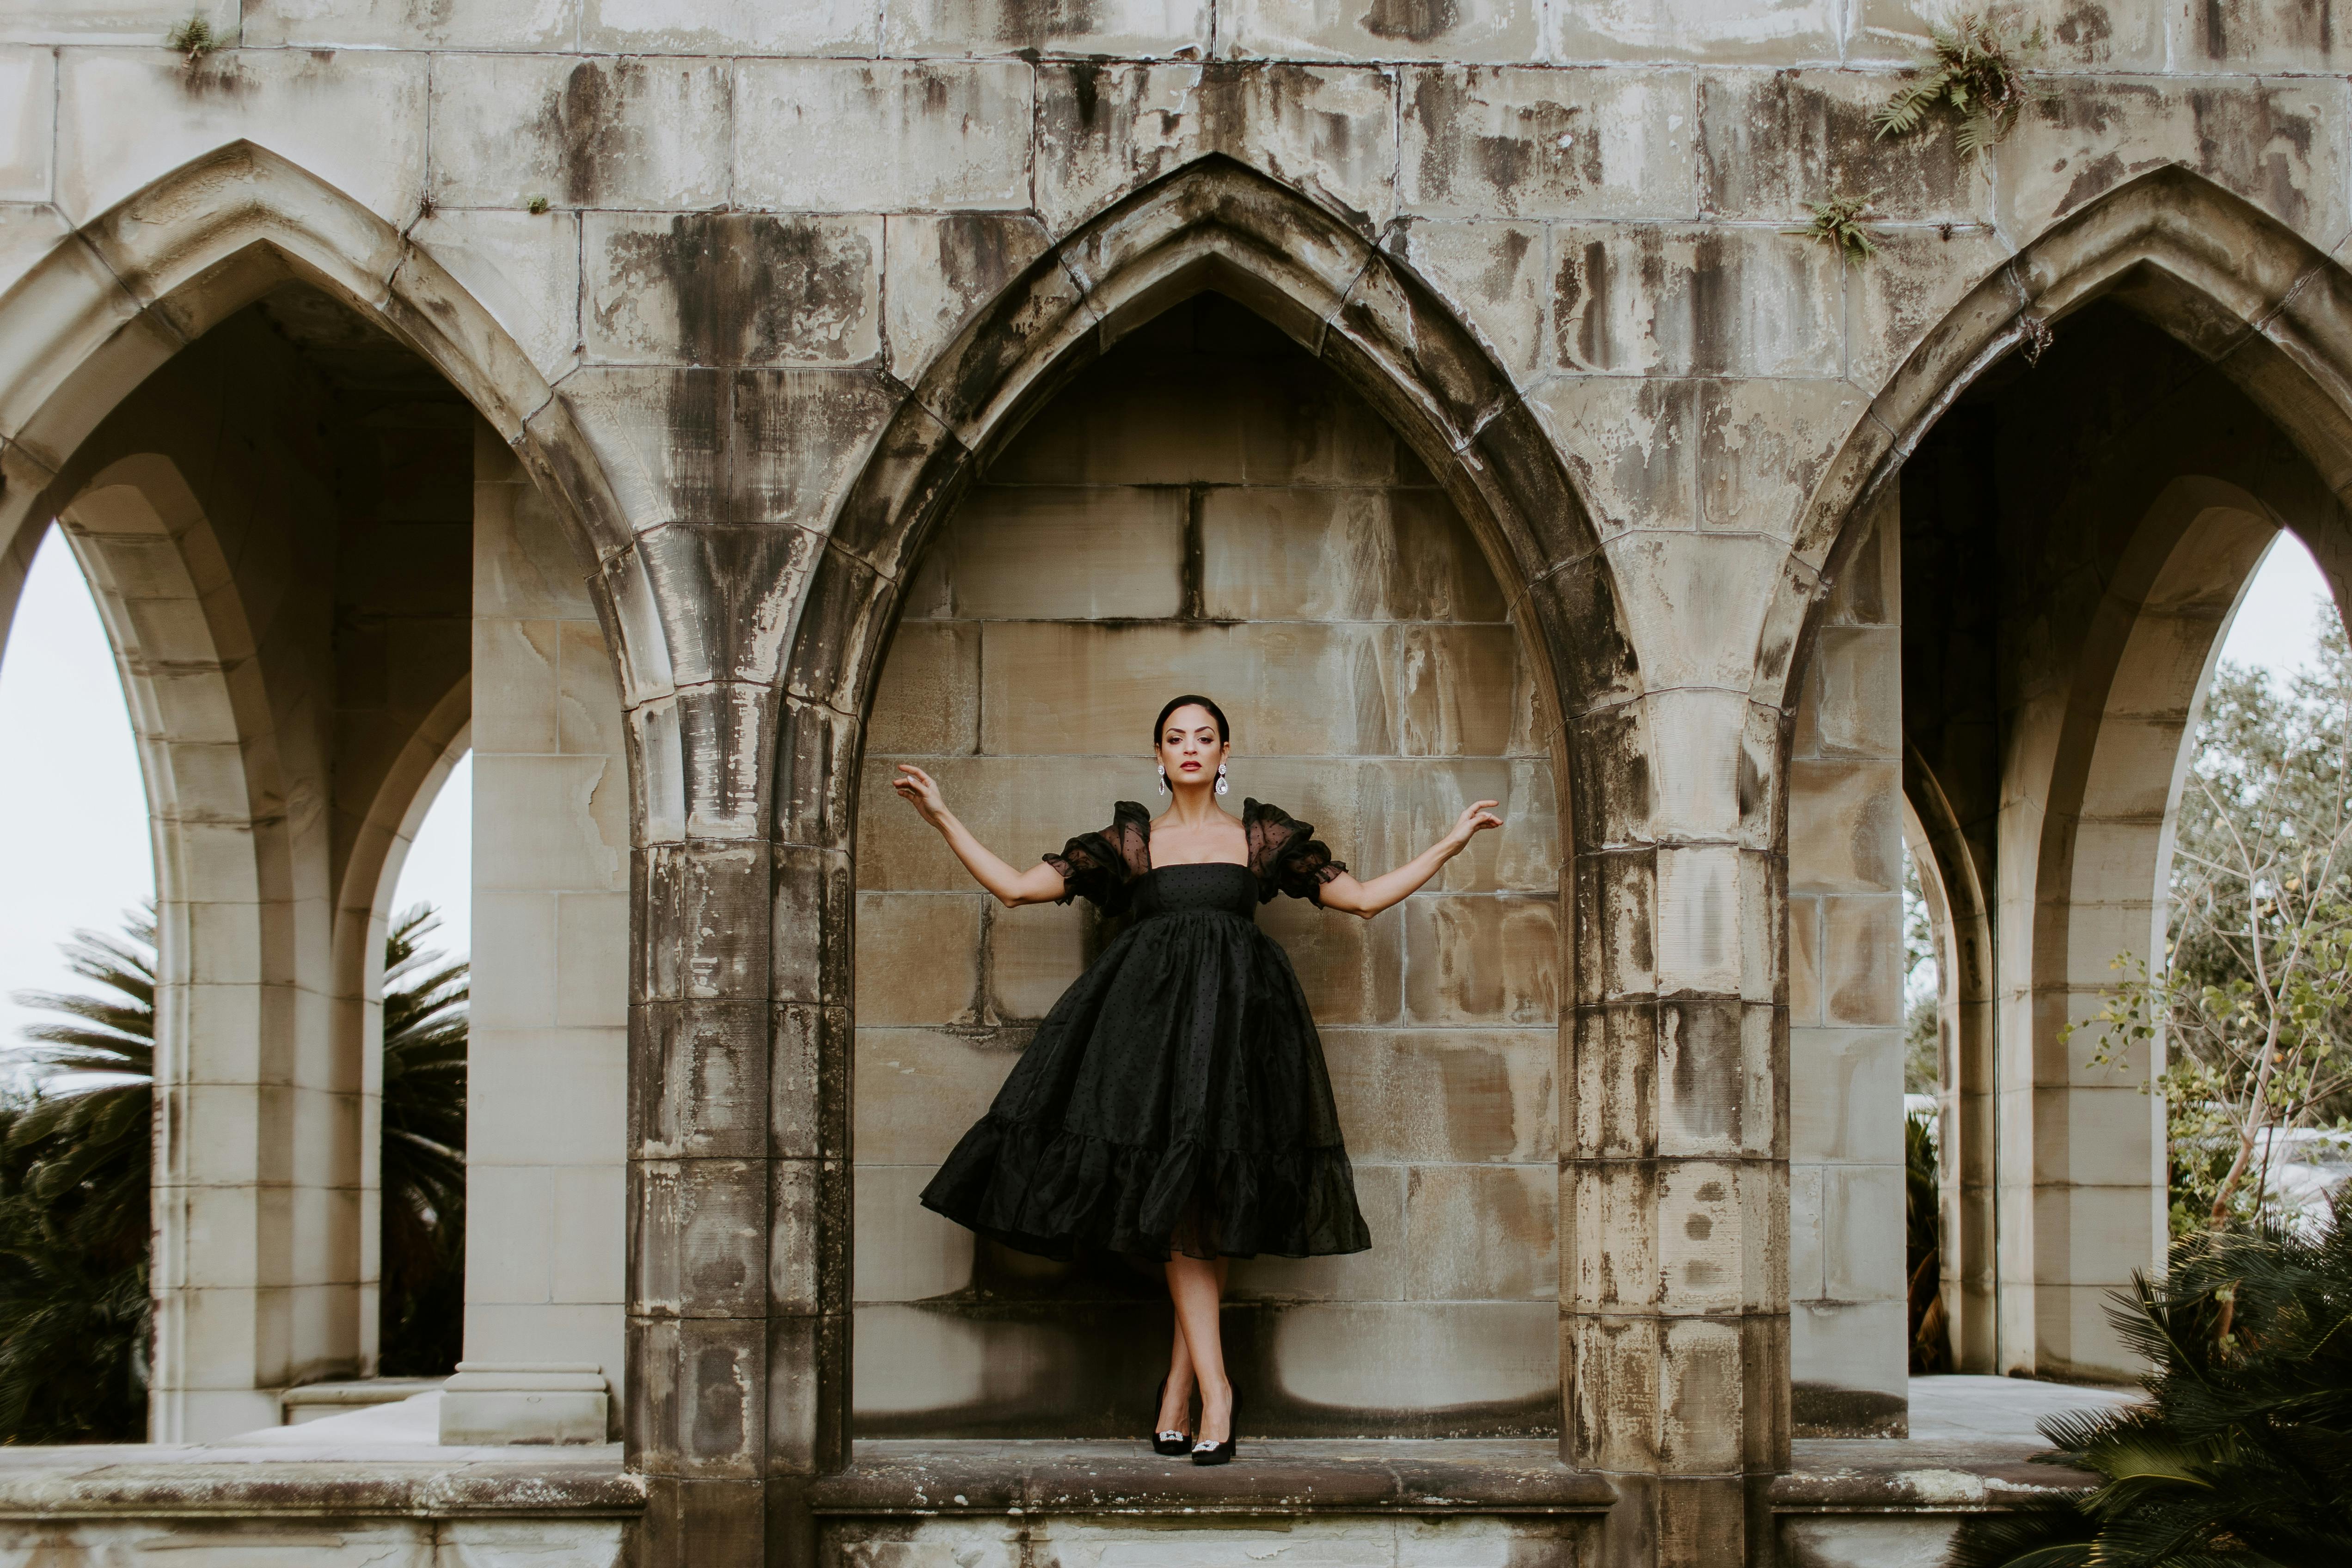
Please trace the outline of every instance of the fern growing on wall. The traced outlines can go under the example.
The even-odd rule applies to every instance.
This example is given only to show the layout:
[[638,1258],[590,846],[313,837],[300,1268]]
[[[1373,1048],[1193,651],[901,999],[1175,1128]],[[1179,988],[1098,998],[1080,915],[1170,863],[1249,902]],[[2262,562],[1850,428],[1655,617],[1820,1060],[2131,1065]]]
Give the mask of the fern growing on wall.
[[186,68],[192,70],[209,54],[221,46],[223,40],[207,17],[201,11],[194,13],[184,21],[176,26],[166,37],[166,46],[184,56]]
[[1810,238],[1831,246],[1849,266],[1860,265],[1876,256],[1878,247],[1864,220],[1874,214],[1875,194],[1864,196],[1841,196],[1811,204],[1812,219],[1809,224],[1783,231]]
[[1990,12],[1961,16],[1932,26],[1929,47],[1912,67],[1911,79],[1872,114],[1877,138],[1909,136],[1922,130],[1939,109],[1955,120],[1955,146],[1965,157],[1979,157],[2011,132],[2027,100],[2038,95],[2025,79],[2023,58],[2042,52],[2046,40],[2041,25],[2021,37],[2015,35],[2011,22]]

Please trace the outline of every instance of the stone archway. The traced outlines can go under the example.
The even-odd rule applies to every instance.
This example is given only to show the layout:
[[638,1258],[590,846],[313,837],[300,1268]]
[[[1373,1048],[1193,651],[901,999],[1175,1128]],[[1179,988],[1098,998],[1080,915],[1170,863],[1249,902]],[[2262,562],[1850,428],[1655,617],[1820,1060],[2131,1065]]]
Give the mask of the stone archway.
[[[1980,918],[1990,926],[1984,966],[1963,964],[1957,1142],[1968,1197],[1960,1211],[1963,1354],[2014,1369],[2101,1378],[2130,1374],[2101,1328],[2104,1292],[2161,1259],[2163,1163],[2151,1105],[2135,1085],[2084,1083],[2060,1032],[2106,982],[2116,952],[2152,952],[2160,937],[2164,844],[2197,686],[2224,612],[2272,528],[2289,521],[2305,535],[2341,591],[2348,548],[2336,495],[2352,460],[2339,367],[2352,362],[2327,303],[2347,286],[2339,268],[2276,222],[2181,168],[2162,168],[2119,189],[2036,239],[1954,309],[1884,388],[1812,494],[1757,661],[1761,682],[1773,690],[1813,657],[1826,587],[1851,570],[1867,533],[1860,520],[1910,486],[1902,482],[1956,407],[2020,346],[2039,356],[2055,323],[2059,344],[2116,308],[2168,332],[2272,439],[2238,430],[2239,446],[2168,404],[2136,465],[2099,448],[2112,493],[2065,501],[2101,547],[2044,611],[2070,649],[2061,685],[2000,720],[2001,805],[1947,798],[1935,757],[1907,756],[1905,793],[1925,824],[1960,938]],[[2170,575],[2176,553],[2204,577],[2202,589]],[[2236,499],[2196,500],[2217,482],[2239,488]],[[2128,1174],[2099,1166],[2101,1148],[2133,1164]],[[2163,645],[2172,663],[2136,665]]]
[[[344,844],[322,826],[317,859],[357,874],[295,890],[269,836],[322,819],[334,809],[313,781],[325,760],[273,761],[274,731],[225,549],[204,545],[205,515],[224,502],[119,432],[92,439],[151,377],[240,311],[290,283],[319,290],[421,357],[483,416],[535,477],[597,599],[608,651],[634,690],[660,689],[669,678],[667,635],[657,621],[624,616],[614,599],[647,596],[625,517],[569,411],[497,321],[429,255],[362,205],[277,154],[244,141],[218,148],[150,184],[58,242],[0,296],[0,529],[13,561],[55,514],[82,543],[94,578],[142,539],[168,557],[157,594],[135,573],[111,624],[121,650],[209,627],[215,646],[180,647],[152,663],[165,693],[139,719],[159,828],[166,1005],[161,1011],[156,1288],[160,1308],[153,1429],[163,1438],[203,1437],[276,1422],[278,1409],[262,1389],[365,1366],[373,1338],[363,1279],[373,1241],[362,1062],[368,1033],[372,906],[387,892],[382,813],[402,816],[433,764],[393,768]],[[302,1228],[302,1260],[271,1259],[258,1214],[287,1193],[321,1208]],[[176,671],[213,668],[237,704],[189,705]],[[206,1053],[238,1037],[265,1059],[215,1070]],[[227,747],[250,788],[205,757],[188,745]],[[631,772],[633,783],[679,761],[654,749]],[[189,1163],[215,1155],[239,1164],[214,1183]],[[370,912],[337,910],[338,890],[350,891]],[[222,837],[236,846],[210,858],[198,850]]]
[[[2172,480],[2141,521],[2095,612],[2065,712],[2046,741],[2021,749],[2049,752],[2046,772],[2017,770],[2011,790],[2042,784],[2030,974],[2004,985],[1999,1117],[2033,1128],[2031,1162],[2005,1161],[1998,1174],[2000,1368],[2104,1380],[2129,1378],[2139,1367],[2106,1320],[2110,1294],[2162,1268],[2168,1244],[2168,1163],[2162,1101],[2147,1089],[2161,1063],[2143,1057],[2109,1070],[2091,1067],[2089,1042],[2066,1043],[2065,1030],[2095,1014],[2123,953],[2152,965],[2163,963],[2173,832],[2194,747],[2196,720],[2231,614],[2281,522],[2280,513],[2236,484],[2201,476]],[[2004,947],[2016,957],[2028,953],[2013,937]]]
[[384,942],[399,911],[393,906],[407,854],[446,782],[469,750],[473,696],[471,675],[450,688],[407,738],[351,834],[351,845],[339,884],[332,935],[334,1033],[337,1039],[353,1041],[362,1067],[359,1165],[362,1200],[358,1218],[361,1258],[358,1320],[361,1365],[378,1367],[382,1265],[381,1112]]
[[1940,1074],[1939,1164],[1943,1247],[1940,1266],[1955,1371],[1988,1373],[1996,1363],[1993,1059],[1994,984],[1991,910],[1967,834],[1934,771],[1914,744],[1906,743],[1903,775],[1906,838],[1922,883],[1937,952]]
[[[685,848],[677,872],[688,922],[751,918],[750,879],[773,887],[772,1044],[760,1058],[776,1119],[751,1125],[749,1102],[695,1095],[694,1082],[748,1082],[758,1039],[737,1007],[664,990],[643,1007],[635,1093],[666,1143],[706,1157],[639,1159],[634,1181],[633,1365],[646,1417],[633,1442],[653,1480],[652,1540],[742,1542],[798,1529],[798,1489],[846,1459],[851,845],[865,719],[911,562],[987,453],[1106,343],[1178,300],[1213,288],[1276,324],[1383,414],[1453,500],[1496,571],[1557,730],[1554,774],[1566,786],[1575,1009],[1561,1029],[1560,1081],[1577,1083],[1574,1128],[1563,1131],[1563,1458],[1622,1479],[1621,1528],[1635,1542],[1673,1535],[1741,1552],[1746,1473],[1785,1462],[1785,1282],[1775,1285],[1786,1155],[1773,963],[1737,931],[1778,897],[1778,860],[1754,837],[1773,816],[1770,764],[1737,693],[1646,690],[1618,607],[1612,571],[1557,451],[1494,361],[1408,269],[1300,196],[1235,163],[1212,158],[1160,181],[1078,229],[980,310],[902,405],[834,516],[784,656],[773,785],[773,872],[741,847]],[[1673,1043],[1675,1070],[1659,1069],[1661,1039]]]
[[[307,1335],[294,1330],[295,1235],[316,1232],[355,1270],[359,1242],[336,1212],[357,1204],[356,1172],[332,1169],[338,1126],[358,1124],[357,1096],[299,1061],[297,1013],[324,1010],[325,996],[308,992],[295,932],[298,898],[285,773],[264,693],[248,672],[253,636],[232,596],[203,592],[189,563],[223,555],[201,502],[170,458],[142,454],[104,468],[59,512],[115,648],[142,764],[156,852],[158,945],[153,1291],[157,1320],[150,1429],[166,1442],[274,1423],[274,1401],[262,1391],[350,1354],[331,1327]],[[298,1171],[290,1153],[308,1144],[325,1163]],[[330,1282],[356,1289],[356,1277],[328,1263]],[[281,1204],[289,1211],[272,1224],[264,1212]]]

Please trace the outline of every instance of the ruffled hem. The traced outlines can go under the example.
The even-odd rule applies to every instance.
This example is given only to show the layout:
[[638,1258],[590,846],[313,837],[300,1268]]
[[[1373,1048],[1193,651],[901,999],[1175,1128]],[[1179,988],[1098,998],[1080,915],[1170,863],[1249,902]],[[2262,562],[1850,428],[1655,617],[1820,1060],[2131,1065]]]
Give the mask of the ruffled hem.
[[1162,1261],[1177,1250],[1196,1258],[1341,1255],[1367,1250],[1372,1242],[1357,1205],[1347,1152],[1339,1145],[1274,1152],[1212,1148],[1194,1139],[1146,1148],[1004,1118],[992,1111],[968,1131],[920,1196],[925,1207],[1022,1252],[1066,1261],[1081,1247]]

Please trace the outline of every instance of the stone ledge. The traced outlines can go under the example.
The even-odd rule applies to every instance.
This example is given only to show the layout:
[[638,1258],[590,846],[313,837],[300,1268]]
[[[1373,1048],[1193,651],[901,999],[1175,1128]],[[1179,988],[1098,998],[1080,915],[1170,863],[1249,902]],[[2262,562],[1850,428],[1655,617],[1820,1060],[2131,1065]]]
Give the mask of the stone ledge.
[[1062,1515],[1166,1514],[1181,1516],[1327,1513],[1401,1515],[1606,1513],[1617,1495],[1604,1477],[1563,1467],[1549,1442],[1471,1439],[1415,1440],[1244,1439],[1241,1458],[1226,1467],[1200,1467],[1151,1454],[1140,1442],[866,1440],[856,1443],[849,1469],[814,1479],[805,1496],[813,1511],[825,1517],[1037,1514]]
[[436,1462],[287,1458],[269,1454],[229,1460],[212,1451],[154,1447],[0,1450],[0,1520],[58,1519],[78,1516],[225,1517],[625,1518],[642,1512],[646,1498],[641,1479],[623,1471],[617,1447],[604,1446],[593,1457],[557,1457],[543,1450],[524,1463],[503,1451],[496,1461],[447,1458]]
[[2032,1455],[2049,1450],[2043,1445],[1942,1441],[1852,1439],[1803,1439],[1794,1443],[1790,1471],[1772,1480],[1769,1496],[1775,1513],[1887,1512],[1974,1512],[2003,1510],[2055,1494],[2083,1490],[2096,1485],[2100,1478],[2083,1471],[2035,1462]]

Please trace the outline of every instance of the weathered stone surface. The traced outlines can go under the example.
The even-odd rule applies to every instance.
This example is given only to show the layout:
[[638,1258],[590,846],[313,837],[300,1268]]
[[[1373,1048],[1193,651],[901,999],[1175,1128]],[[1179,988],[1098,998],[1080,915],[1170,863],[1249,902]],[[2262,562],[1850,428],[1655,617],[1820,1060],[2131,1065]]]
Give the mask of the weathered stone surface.
[[1551,1029],[1395,1031],[1332,1027],[1322,1034],[1351,1154],[1360,1162],[1520,1163],[1543,1160],[1557,1145],[1552,1078],[1558,1040]]
[[71,230],[61,216],[49,206],[10,205],[0,208],[0,292],[11,287],[50,253]]
[[1415,219],[1401,224],[1384,244],[1480,335],[1507,374],[1523,386],[1543,359],[1549,306],[1547,230],[1535,225],[1517,222],[1465,222]]
[[1865,399],[1850,381],[1705,381],[1698,387],[1696,479],[1702,526],[1754,531],[1792,538],[1820,476],[1832,459],[1832,442],[1862,416]]
[[591,359],[636,363],[848,365],[870,360],[880,352],[882,222],[873,217],[787,219],[734,214],[654,218],[634,214],[594,214],[585,218],[582,249],[590,261],[582,314]]
[[743,0],[578,0],[578,47],[599,52],[698,55],[789,53],[806,56],[870,55],[876,51],[877,9],[850,0],[793,0],[788,4],[752,4]]
[[[61,50],[57,65],[55,200],[73,222],[84,222],[205,150],[244,137],[261,142],[387,221],[404,223],[415,216],[425,185],[427,57],[412,53],[362,55],[330,61],[301,51],[237,51],[189,74],[179,58],[162,48]],[[363,125],[343,111],[359,101],[370,105],[372,123]],[[132,101],[142,106],[136,115],[121,112]]]
[[1838,261],[1824,247],[1774,230],[1668,226],[1601,228],[1577,224],[1556,228],[1553,238],[1553,322],[1549,362],[1570,371],[1654,375],[1832,376],[1842,369],[1843,277]]
[[1208,0],[1120,0],[1067,7],[1037,5],[1023,0],[896,0],[882,7],[883,53],[914,57],[1043,53],[1117,58],[1158,58],[1184,52],[1199,57],[1208,47],[1211,10]]
[[420,220],[408,231],[462,287],[474,296],[524,352],[540,373],[553,381],[576,365],[581,348],[579,220],[573,216],[449,209]]
[[568,378],[562,395],[601,459],[624,506],[646,526],[671,521],[724,523],[793,523],[823,532],[856,477],[857,467],[898,405],[898,396],[869,372],[821,370],[719,371],[592,367]]
[[2345,153],[2320,129],[2347,109],[2347,90],[2339,82],[2227,79],[2191,88],[2162,78],[2107,79],[2073,95],[2032,105],[1996,157],[2001,174],[1999,221],[2010,234],[2032,234],[2148,169],[2177,161],[2306,235],[2333,237],[2348,223],[2343,170]]
[[[0,41],[39,44],[104,43],[150,47],[187,15],[175,5],[147,1],[124,5],[119,0],[70,0],[37,5],[17,2],[0,13]],[[201,12],[216,27],[234,36],[237,15],[235,10],[218,4]]]
[[1915,221],[1968,223],[1986,217],[1991,184],[1981,167],[1961,158],[1948,134],[1876,139],[1868,117],[1898,83],[1885,76],[1843,71],[1705,73],[1697,85],[1700,208],[1711,216],[1800,224],[1811,220],[1811,205],[1838,197],[1871,197],[1887,217]]
[[1849,279],[1849,311],[1846,366],[1848,379],[1864,389],[1882,386],[1907,351],[1937,323],[1947,319],[2007,260],[2011,248],[1998,233],[1987,228],[1886,231],[1876,258],[1883,263]]
[[1697,192],[1690,179],[1690,150],[1696,129],[1695,79],[1688,72],[1615,73],[1499,68],[1427,67],[1403,72],[1401,204],[1408,213],[1464,217],[1688,218],[1697,214]]
[[420,16],[405,6],[373,0],[349,5],[323,4],[319,0],[266,0],[241,16],[237,40],[247,47],[430,47],[439,49],[527,50],[561,48],[570,43],[578,19],[578,0],[534,0],[524,5],[508,6],[483,0],[444,5]]
[[1417,1022],[1458,1021],[1488,1024],[1543,1023],[1557,1016],[1559,938],[1556,903],[1544,900],[1449,896],[1425,899],[1406,906],[1407,1015]]
[[742,60],[734,67],[733,95],[739,127],[733,144],[733,200],[754,208],[837,212],[1013,208],[1024,205],[1029,192],[1033,70],[1019,62],[806,61]]
[[1830,59],[1838,55],[1843,17],[1827,0],[1786,0],[1766,6],[1725,6],[1709,0],[1669,0],[1664,5],[1634,5],[1623,0],[1601,0],[1597,3],[1547,9],[1544,58],[1567,63],[1638,61],[1679,58],[1731,62],[1774,62]]
[[1024,214],[960,213],[941,215],[906,215],[886,218],[884,302],[887,364],[893,374],[915,382],[975,314],[999,297],[1045,250],[1048,240],[1035,220]]
[[1901,847],[1898,805],[1888,786],[1897,771],[1892,761],[1801,762],[1791,764],[1790,835],[1792,891],[1887,893],[1899,888]]
[[727,199],[733,85],[720,64],[705,60],[484,54],[446,56],[436,62],[433,195],[446,205],[522,208],[534,200],[551,206],[704,207]]
[[1396,209],[1396,87],[1391,74],[1367,68],[1234,61],[1118,64],[1090,62],[1042,66],[1037,74],[1038,208],[1049,230],[1059,237],[1144,184],[1205,155],[1223,153],[1302,192],[1353,227],[1367,233]]
[[1187,541],[1193,503],[1189,492],[1176,488],[987,486],[975,490],[960,511],[950,538],[940,543],[955,614],[969,619],[1160,619],[1175,616],[1184,608]]
[[1426,59],[1515,62],[1535,58],[1540,7],[1531,0],[1451,0],[1440,5],[1378,3],[1359,15],[1334,16],[1330,10],[1297,0],[1243,0],[1218,19],[1223,50],[1229,55],[1317,59]]
[[0,113],[0,202],[39,202],[47,200],[51,184],[53,113],[56,88],[56,56],[52,51],[24,47],[0,47],[0,101],[12,107]]
[[1622,531],[1638,520],[1654,523],[1685,523],[1696,518],[1695,384],[1654,377],[1578,376],[1549,377],[1533,387],[1530,402],[1562,448],[1603,535]]
[[[2168,61],[2168,36],[2178,30],[2181,38],[2199,28],[2186,18],[2168,18],[2164,13],[2102,0],[2084,5],[2073,0],[2026,0],[2008,12],[2013,36],[2021,38],[2038,26],[2045,43],[2040,62],[2048,67],[2111,69],[2160,68]],[[1855,11],[1846,47],[1849,62],[1876,58],[1910,64],[1925,46],[1937,14],[1912,0],[1865,0]],[[2235,26],[2221,22],[2224,47],[2243,47],[2264,31],[2261,23]],[[2287,20],[2276,31],[2291,34],[2298,29]]]

